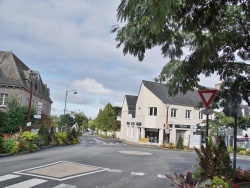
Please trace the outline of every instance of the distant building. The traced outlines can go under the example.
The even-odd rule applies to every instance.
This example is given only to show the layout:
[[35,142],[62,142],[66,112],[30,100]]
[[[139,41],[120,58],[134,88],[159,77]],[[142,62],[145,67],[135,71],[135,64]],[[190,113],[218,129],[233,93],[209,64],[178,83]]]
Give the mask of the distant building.
[[38,71],[32,70],[28,67],[14,54],[12,52],[0,51],[0,110],[6,110],[6,99],[12,95],[17,95],[21,106],[29,105],[30,98],[31,78],[31,74],[34,76],[33,85],[32,105],[37,109],[38,102],[42,102],[43,104],[42,114],[50,115],[51,111],[51,105],[53,102],[50,97],[50,90],[47,85],[43,83],[41,76]]
[[167,141],[176,144],[180,135],[182,136],[184,145],[188,145],[190,135],[193,135],[192,128],[198,124],[205,120],[205,116],[202,115],[201,110],[197,110],[193,107],[201,100],[197,90],[192,92],[188,92],[184,95],[179,93],[175,96],[169,96],[167,86],[158,83],[146,81],[142,81],[138,96],[125,95],[122,108],[121,125],[121,138],[133,142],[137,142],[141,140],[145,140],[152,143],[159,144],[159,145]]

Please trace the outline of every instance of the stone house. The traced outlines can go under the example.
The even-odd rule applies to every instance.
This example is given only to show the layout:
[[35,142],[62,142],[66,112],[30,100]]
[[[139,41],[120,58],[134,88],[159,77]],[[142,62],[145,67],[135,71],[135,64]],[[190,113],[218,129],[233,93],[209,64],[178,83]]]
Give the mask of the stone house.
[[[6,102],[7,98],[13,95],[17,96],[21,106],[29,105],[29,102],[37,109],[39,103],[43,105],[41,113],[43,114],[50,115],[51,113],[51,105],[53,102],[50,97],[50,90],[47,85],[43,83],[41,76],[38,71],[32,70],[28,67],[12,52],[0,51],[0,110],[6,110]],[[33,83],[32,90],[32,100],[30,100],[31,83]]]

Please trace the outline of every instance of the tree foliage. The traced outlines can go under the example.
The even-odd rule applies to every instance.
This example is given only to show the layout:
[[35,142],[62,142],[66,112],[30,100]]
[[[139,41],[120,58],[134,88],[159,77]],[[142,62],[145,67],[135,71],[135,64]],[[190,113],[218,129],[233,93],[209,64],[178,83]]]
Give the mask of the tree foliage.
[[75,115],[75,120],[79,127],[80,126],[86,128],[88,124],[88,119],[84,113],[75,113],[74,117]]
[[[6,133],[14,133],[18,131],[19,131],[19,126],[25,127],[26,126],[28,110],[28,106],[20,106],[17,96],[12,96],[8,98],[7,103],[7,109],[4,116],[2,131]],[[33,117],[35,112],[35,108],[31,108],[31,118],[30,118],[32,123],[34,122],[34,118]]]
[[[184,93],[195,88],[199,88],[200,75],[203,74],[208,77],[215,73],[218,74],[221,80],[225,80],[229,79],[229,93],[235,92],[240,94],[245,101],[250,105],[250,100],[249,96],[250,90],[250,68],[249,64],[250,56],[250,24],[249,20],[250,10],[250,5],[249,1],[235,0],[207,0],[201,1],[151,0],[142,1],[132,0],[122,0],[117,10],[117,19],[121,22],[125,22],[122,26],[114,25],[111,32],[116,33],[117,48],[123,45],[123,53],[137,56],[141,62],[144,58],[146,50],[157,46],[161,46],[161,51],[164,57],[169,57],[170,61],[164,66],[162,71],[156,81],[168,84],[170,94],[174,95],[180,92]],[[228,91],[222,90],[219,96],[225,98]],[[184,55],[184,51],[190,52]]]
[[[224,116],[226,115],[222,112],[214,112],[214,118],[210,120],[209,121],[210,126],[209,124],[210,135],[219,135],[220,130],[222,130],[228,127],[234,128],[234,118],[232,117]],[[250,120],[249,116],[242,116],[237,118],[237,124],[238,128],[246,130],[248,128],[250,128]],[[205,124],[206,122],[204,119],[203,123]]]
[[102,111],[102,109],[100,109],[96,119],[95,122],[97,128],[102,131],[106,132],[111,131],[115,131],[117,130],[117,126],[116,115],[114,110],[111,104],[109,102]]

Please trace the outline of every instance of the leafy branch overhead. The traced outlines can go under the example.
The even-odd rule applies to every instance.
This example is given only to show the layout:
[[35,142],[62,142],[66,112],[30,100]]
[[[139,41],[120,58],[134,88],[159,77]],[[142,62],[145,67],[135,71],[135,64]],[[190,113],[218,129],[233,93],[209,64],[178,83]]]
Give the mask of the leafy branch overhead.
[[[164,57],[169,57],[170,61],[163,68],[161,73],[156,81],[169,84],[170,94],[174,95],[180,92],[185,93],[189,90],[199,87],[200,75],[203,74],[208,77],[215,73],[219,76],[221,80],[229,80],[230,92],[238,92],[244,100],[250,104],[250,99],[248,95],[250,92],[250,25],[249,19],[250,11],[250,5],[248,1],[236,0],[209,0],[199,1],[153,0],[140,1],[134,0],[122,0],[117,10],[117,18],[119,22],[124,22],[122,26],[114,25],[111,32],[116,33],[117,48],[123,46],[123,51],[124,55],[129,54],[137,56],[140,61],[144,59],[146,50],[157,46],[161,46],[161,51]],[[225,98],[225,94],[228,90],[223,90],[221,96]]]

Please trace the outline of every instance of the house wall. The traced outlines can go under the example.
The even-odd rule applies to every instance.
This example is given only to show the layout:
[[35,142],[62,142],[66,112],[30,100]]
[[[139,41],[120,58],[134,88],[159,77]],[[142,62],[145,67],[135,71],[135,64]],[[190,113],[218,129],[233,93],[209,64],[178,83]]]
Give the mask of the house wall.
[[[10,97],[11,95],[13,96],[17,95],[18,98],[21,106],[29,105],[30,91],[26,89],[19,87],[0,87],[0,93],[8,94]],[[32,105],[37,111],[37,106],[38,102],[43,102],[43,108],[42,113],[45,114],[50,115],[51,109],[51,104],[46,100],[45,100],[34,92],[32,96]],[[1,109],[5,109],[7,107],[5,106],[0,106]]]
[[[137,117],[133,118],[127,114],[127,103],[125,99],[122,108],[122,117],[121,121],[122,125],[121,134],[123,135],[123,139],[134,142],[139,142],[141,138],[146,138],[146,131],[157,131],[156,135],[158,144],[162,144],[164,141],[164,134],[166,130],[165,126],[167,117],[167,110],[166,105],[149,90],[142,84],[139,92],[137,101],[136,106],[136,116]],[[195,110],[194,107],[170,104],[168,111],[168,122],[171,126],[169,130],[170,132],[170,136],[169,141],[176,145],[178,140],[179,135],[182,135],[184,145],[189,145],[189,135],[193,134],[190,130],[190,125],[196,125],[202,122],[199,118],[199,110]],[[157,116],[149,115],[149,107],[157,107]],[[171,117],[171,109],[173,108],[177,109],[177,117]],[[187,119],[185,118],[186,110],[191,110],[191,118]],[[203,120],[207,117],[203,116]]]

